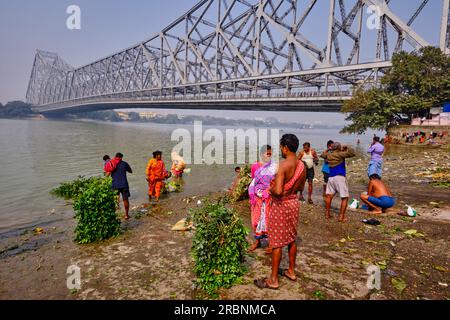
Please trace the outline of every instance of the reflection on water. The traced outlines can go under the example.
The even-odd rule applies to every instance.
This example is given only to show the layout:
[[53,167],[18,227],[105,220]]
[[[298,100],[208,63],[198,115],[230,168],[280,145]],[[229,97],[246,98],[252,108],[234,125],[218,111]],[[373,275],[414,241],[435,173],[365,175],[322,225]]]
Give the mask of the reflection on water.
[[[30,120],[0,120],[0,149],[2,153],[0,164],[0,232],[45,222],[71,218],[73,214],[71,207],[64,201],[50,196],[49,191],[61,182],[69,181],[80,175],[102,175],[103,155],[108,154],[112,156],[117,152],[122,152],[134,171],[129,177],[133,205],[146,201],[147,185],[145,179],[145,169],[152,152],[158,149],[162,151],[167,166],[170,167],[170,152],[177,142],[171,142],[171,131],[181,127],[192,130],[190,126],[124,123],[117,124],[88,122],[42,121]],[[183,192],[169,196],[191,196],[226,189],[234,177],[234,165],[190,165],[191,173],[184,176]],[[308,130],[289,130],[297,135],[302,143],[308,141],[319,150],[323,150],[327,140],[331,139],[355,145],[356,136],[340,136],[336,130],[310,129]],[[361,137],[360,147],[363,152],[372,137],[369,135]]]

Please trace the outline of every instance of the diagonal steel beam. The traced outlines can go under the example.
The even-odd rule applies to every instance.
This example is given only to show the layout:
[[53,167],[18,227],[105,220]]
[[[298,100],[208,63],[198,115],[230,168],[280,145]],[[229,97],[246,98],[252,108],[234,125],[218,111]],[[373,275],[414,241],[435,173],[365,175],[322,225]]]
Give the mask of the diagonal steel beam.
[[361,0],[367,5],[373,5],[377,6],[382,14],[388,18],[390,22],[398,27],[402,31],[405,36],[405,39],[417,50],[423,47],[430,46],[430,44],[419,35],[401,19],[391,11],[389,7],[384,0]]

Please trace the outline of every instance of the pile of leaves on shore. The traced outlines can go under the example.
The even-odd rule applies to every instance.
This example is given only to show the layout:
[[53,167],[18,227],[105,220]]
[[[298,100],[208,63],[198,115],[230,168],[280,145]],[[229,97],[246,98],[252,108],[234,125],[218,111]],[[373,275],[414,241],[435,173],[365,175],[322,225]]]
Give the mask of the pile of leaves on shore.
[[251,169],[249,165],[247,165],[241,169],[239,182],[238,183],[236,187],[233,191],[230,197],[230,201],[233,202],[242,201],[240,200],[248,199],[248,189],[250,184],[252,180],[251,175]]
[[226,207],[224,198],[216,202],[205,200],[202,206],[196,209],[190,211],[190,218],[194,223],[195,229],[195,233],[191,252],[195,262],[194,271],[197,277],[197,282],[200,288],[210,295],[215,295],[220,288],[228,288],[239,281],[245,272],[244,259],[248,244],[246,240],[248,233],[241,220],[233,209]]
[[171,180],[173,181],[166,182],[162,191],[162,193],[170,193],[177,192],[177,193],[182,191],[182,186],[180,182],[179,181]]
[[68,200],[74,200],[92,183],[97,180],[103,179],[100,177],[91,177],[87,178],[83,176],[79,176],[78,178],[72,181],[68,182],[61,183],[59,187],[55,188],[50,191],[51,194]]
[[51,194],[68,199],[74,200],[73,206],[77,223],[75,230],[75,241],[81,244],[85,244],[108,239],[116,236],[120,234],[120,221],[117,216],[116,211],[116,202],[117,196],[112,187],[112,179],[109,177],[96,177],[86,178],[81,176],[71,182],[62,183],[59,187],[52,190]]
[[432,180],[432,185],[435,187],[446,188],[450,188],[450,169],[442,168],[438,168],[432,176],[433,182]]

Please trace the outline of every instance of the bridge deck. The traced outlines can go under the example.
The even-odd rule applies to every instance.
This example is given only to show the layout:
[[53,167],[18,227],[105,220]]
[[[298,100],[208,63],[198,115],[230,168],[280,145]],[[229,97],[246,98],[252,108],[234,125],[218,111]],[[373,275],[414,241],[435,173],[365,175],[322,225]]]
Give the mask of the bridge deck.
[[155,100],[130,100],[106,99],[86,101],[82,99],[78,101],[72,101],[64,103],[44,106],[38,106],[33,109],[44,114],[54,114],[82,112],[115,109],[145,108],[162,109],[195,109],[218,110],[233,110],[278,111],[317,112],[340,112],[343,101],[350,99],[350,96],[341,97],[323,97],[261,98],[250,98],[204,99],[178,100],[177,99]]

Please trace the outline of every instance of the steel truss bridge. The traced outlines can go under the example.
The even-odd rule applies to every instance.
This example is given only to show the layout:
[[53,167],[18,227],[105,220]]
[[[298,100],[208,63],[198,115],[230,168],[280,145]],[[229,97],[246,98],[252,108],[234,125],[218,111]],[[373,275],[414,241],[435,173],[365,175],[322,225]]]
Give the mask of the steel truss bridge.
[[[409,14],[395,8],[404,0],[201,0],[193,8],[149,39],[82,67],[74,68],[54,53],[38,50],[35,57],[26,97],[36,110],[43,113],[54,113],[137,107],[150,108],[295,110],[300,111],[338,111],[344,99],[349,99],[356,88],[376,86],[383,75],[391,66],[392,55],[402,50],[412,52],[429,45],[439,46],[444,52],[449,53],[449,0],[408,0]],[[439,6],[439,17],[434,13],[436,42],[418,35],[423,27],[417,25],[429,6]],[[423,18],[421,23],[430,24],[429,19]]]

